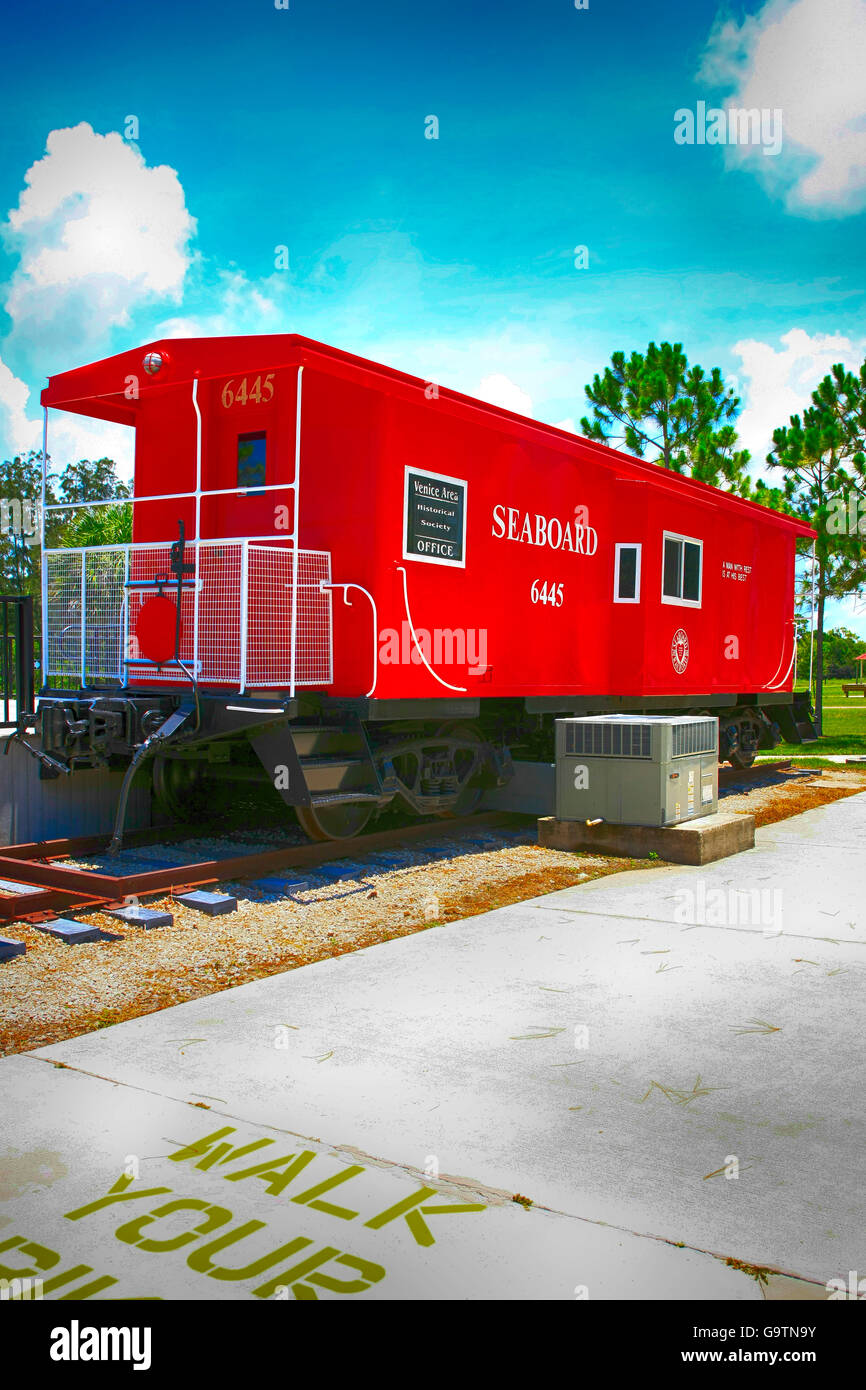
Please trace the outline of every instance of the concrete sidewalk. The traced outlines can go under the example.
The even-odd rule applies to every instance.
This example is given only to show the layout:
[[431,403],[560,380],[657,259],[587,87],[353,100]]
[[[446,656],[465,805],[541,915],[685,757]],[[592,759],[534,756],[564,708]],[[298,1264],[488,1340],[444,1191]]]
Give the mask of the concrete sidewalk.
[[[0,1096],[6,1152],[0,1160],[0,1262],[23,1278],[43,1260],[46,1297],[77,1297],[88,1281],[109,1279],[90,1296],[187,1298],[292,1297],[627,1299],[826,1297],[825,1282],[865,1269],[863,1181],[863,973],[866,966],[866,795],[858,795],[759,831],[756,849],[704,868],[663,867],[611,877],[239,988],[0,1063]],[[764,1288],[725,1259],[788,1272]],[[52,1287],[50,1276],[84,1263],[90,1269]]]

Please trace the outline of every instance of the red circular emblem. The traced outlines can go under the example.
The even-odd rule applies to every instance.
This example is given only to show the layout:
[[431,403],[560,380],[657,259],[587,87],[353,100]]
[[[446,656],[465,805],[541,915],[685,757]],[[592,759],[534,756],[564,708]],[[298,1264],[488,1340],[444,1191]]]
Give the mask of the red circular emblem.
[[674,634],[671,645],[671,658],[674,669],[679,674],[683,674],[687,668],[689,657],[689,643],[687,634],[684,629],[680,628]]
[[165,595],[154,595],[143,604],[134,628],[140,656],[159,666],[174,658],[176,633],[177,611],[175,603]]

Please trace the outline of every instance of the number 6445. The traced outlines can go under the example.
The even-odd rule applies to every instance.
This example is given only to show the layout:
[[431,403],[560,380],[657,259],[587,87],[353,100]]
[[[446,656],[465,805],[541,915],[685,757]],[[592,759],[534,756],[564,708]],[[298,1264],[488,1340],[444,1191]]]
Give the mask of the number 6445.
[[531,598],[533,603],[543,603],[558,607],[562,606],[564,599],[562,582],[557,583],[545,581],[541,582],[536,580],[531,585]]
[[233,389],[233,379],[229,379],[222,388],[221,397],[221,402],[224,408],[229,409],[234,404],[245,405],[249,403],[268,404],[274,395],[273,373],[269,373],[263,380],[261,376],[257,376],[250,387],[246,376],[242,379],[236,389]]

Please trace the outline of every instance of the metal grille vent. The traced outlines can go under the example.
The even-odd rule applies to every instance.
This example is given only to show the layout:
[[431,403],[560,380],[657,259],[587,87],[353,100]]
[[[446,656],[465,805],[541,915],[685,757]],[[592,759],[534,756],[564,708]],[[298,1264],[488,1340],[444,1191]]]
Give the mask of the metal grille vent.
[[673,725],[672,730],[672,757],[679,757],[693,754],[714,752],[716,748],[716,731],[714,722],[705,720],[696,723]]
[[651,727],[647,725],[611,723],[595,724],[576,724],[568,723],[566,727],[566,753],[588,756],[604,756],[649,758],[651,754]]

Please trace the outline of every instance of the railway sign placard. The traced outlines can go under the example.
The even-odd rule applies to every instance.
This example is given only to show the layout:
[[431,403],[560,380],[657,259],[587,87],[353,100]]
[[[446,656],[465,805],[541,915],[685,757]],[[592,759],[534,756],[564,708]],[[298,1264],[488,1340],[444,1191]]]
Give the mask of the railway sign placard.
[[431,563],[465,567],[466,502],[467,482],[407,466],[405,470],[403,558]]

